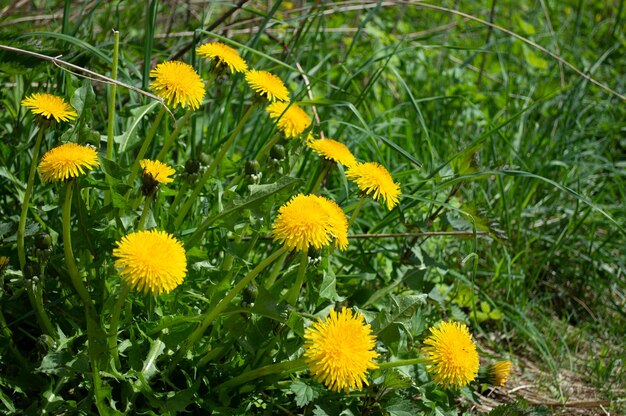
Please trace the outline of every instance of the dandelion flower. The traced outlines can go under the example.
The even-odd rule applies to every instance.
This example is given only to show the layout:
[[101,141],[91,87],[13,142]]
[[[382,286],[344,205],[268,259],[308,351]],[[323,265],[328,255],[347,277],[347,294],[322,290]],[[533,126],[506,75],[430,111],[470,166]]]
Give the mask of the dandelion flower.
[[249,85],[255,92],[261,96],[265,96],[269,102],[280,101],[289,101],[289,92],[280,78],[275,75],[265,71],[251,70],[246,73],[245,78]]
[[500,361],[488,366],[487,371],[487,381],[490,385],[497,386],[504,386],[511,372],[512,362],[507,360],[503,360],[505,361]]
[[350,151],[347,146],[340,142],[330,139],[319,139],[308,143],[307,146],[317,153],[319,155],[327,159],[341,164],[349,168],[357,164],[357,162],[354,156]]
[[174,180],[169,176],[174,174],[175,170],[168,165],[164,163],[157,160],[152,160],[144,159],[140,161],[140,165],[143,170],[144,175],[149,175],[152,179],[158,183],[170,183]]
[[96,149],[90,146],[85,146],[74,143],[67,143],[54,148],[44,154],[38,168],[44,182],[61,181],[76,177],[95,167],[99,166],[98,155]]
[[247,69],[247,65],[245,61],[236,50],[220,42],[215,42],[211,43],[208,43],[201,46],[196,50],[197,54],[201,56],[212,60],[219,66],[226,66],[230,69],[232,73],[237,72],[245,72]]
[[155,78],[150,87],[154,92],[168,104],[175,108],[179,105],[185,108],[198,109],[205,93],[204,83],[193,67],[185,63],[178,61],[168,61],[157,65],[150,73],[150,77]]
[[426,355],[426,361],[428,365],[428,370],[433,376],[434,381],[446,388],[458,389],[464,387],[476,378],[479,367],[479,357],[474,343],[466,325],[456,322],[441,322],[436,326],[430,329],[431,334],[424,342],[425,346],[423,351]]
[[0,277],[2,273],[8,265],[9,263],[9,258],[5,256],[0,256]]
[[337,245],[340,250],[345,250],[348,245],[348,240],[347,236],[348,230],[348,221],[343,211],[335,201],[323,197],[319,197],[316,199],[328,216],[329,228],[332,231],[333,235],[336,239]]
[[311,120],[307,114],[298,106],[292,103],[276,101],[270,104],[266,109],[270,117],[271,118],[276,121],[277,127],[284,133],[287,138],[294,138],[302,134],[311,124]]
[[317,249],[328,246],[335,238],[340,249],[345,249],[348,243],[347,238],[348,225],[345,215],[336,203],[322,196],[298,194],[280,208],[272,229],[272,234],[275,240],[282,243],[291,250],[296,249],[302,251],[308,250],[311,246]]
[[373,162],[359,163],[349,168],[346,173],[346,177],[354,181],[361,191],[377,200],[383,199],[386,203],[388,209],[391,210],[398,203],[400,192],[400,185],[394,182],[389,172],[384,167],[377,163]]
[[152,230],[134,232],[125,236],[117,243],[117,247],[113,251],[113,256],[117,258],[114,264],[123,279],[128,285],[146,293],[151,292],[158,295],[163,292],[168,293],[182,283],[187,271],[187,263],[184,249],[181,243],[174,237],[164,231]]
[[351,389],[359,389],[368,384],[366,376],[368,370],[379,368],[374,359],[379,355],[374,351],[375,343],[375,337],[372,333],[370,325],[365,323],[364,317],[358,313],[354,313],[349,309],[344,308],[339,312],[335,312],[332,308],[328,318],[324,321],[319,319],[306,329],[305,334],[304,354],[305,360],[314,378],[325,385],[328,389],[338,392],[342,390],[347,392]]
[[49,120],[49,119],[54,118],[56,122],[63,121],[69,121],[75,119],[77,115],[76,111],[60,97],[45,93],[35,93],[21,101],[21,105],[30,109],[34,115],[38,115]]

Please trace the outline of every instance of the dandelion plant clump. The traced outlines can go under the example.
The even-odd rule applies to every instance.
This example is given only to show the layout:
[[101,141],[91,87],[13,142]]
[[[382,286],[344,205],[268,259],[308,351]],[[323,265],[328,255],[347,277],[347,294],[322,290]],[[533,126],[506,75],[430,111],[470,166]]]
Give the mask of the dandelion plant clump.
[[571,1],[474,4],[470,2],[210,2],[99,2],[47,0],[0,7],[0,26],[7,32],[0,42],[0,376],[0,414],[139,415],[470,415],[507,402],[492,412],[543,413],[531,403],[566,403],[571,381],[593,395],[592,403],[576,397],[591,412],[622,414],[623,307],[624,291],[623,134],[626,111],[622,74],[626,65],[621,1],[578,5]]

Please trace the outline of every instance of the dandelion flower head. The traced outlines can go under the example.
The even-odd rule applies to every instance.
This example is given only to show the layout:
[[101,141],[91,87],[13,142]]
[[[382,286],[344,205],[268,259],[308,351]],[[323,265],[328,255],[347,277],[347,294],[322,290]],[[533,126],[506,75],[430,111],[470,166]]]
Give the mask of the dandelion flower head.
[[245,61],[236,50],[220,42],[214,42],[201,45],[196,51],[199,56],[213,60],[217,65],[226,66],[230,69],[232,73],[237,72],[245,72],[247,69],[247,65]]
[[149,175],[152,179],[158,183],[170,183],[174,180],[169,176],[174,174],[175,170],[168,165],[162,162],[155,160],[144,159],[140,161],[140,165],[143,170],[144,175]]
[[168,61],[158,64],[150,73],[150,77],[155,78],[150,86],[153,91],[168,104],[175,108],[180,105],[184,108],[198,109],[200,105],[205,93],[204,83],[193,67],[185,63],[178,61]]
[[44,154],[38,167],[40,173],[44,182],[50,182],[66,180],[77,177],[98,166],[99,164],[97,151],[92,146],[85,146],[74,143],[68,143],[55,147]]
[[145,293],[149,292],[158,295],[164,292],[168,293],[182,283],[187,271],[187,264],[184,247],[175,237],[165,232],[154,229],[134,232],[125,236],[117,242],[117,246],[113,251],[113,256],[117,258],[114,263],[122,278],[129,286]]
[[63,121],[69,121],[75,119],[77,115],[76,111],[60,97],[45,93],[35,93],[21,101],[21,105],[31,110],[33,114],[38,115],[44,118],[49,119],[54,118],[56,122]]
[[466,325],[456,322],[441,322],[430,330],[431,334],[424,342],[425,346],[422,351],[426,354],[426,360],[428,367],[428,371],[432,374],[434,381],[446,388],[459,389],[467,385],[476,378],[479,367],[479,357],[474,343]]
[[488,383],[494,386],[504,386],[509,377],[511,370],[512,365],[511,361],[503,360],[504,361],[499,361],[489,366],[487,370],[487,377]]
[[275,75],[265,71],[251,70],[246,73],[245,78],[252,90],[261,96],[265,96],[269,102],[280,101],[289,101],[289,93],[286,87],[280,78]]
[[361,191],[377,200],[383,199],[386,203],[387,208],[391,210],[394,206],[398,204],[400,192],[400,185],[394,182],[389,172],[380,164],[373,162],[368,162],[364,163],[358,163],[349,168],[346,173],[346,177],[354,181]]
[[311,124],[311,120],[307,114],[298,106],[292,103],[276,101],[270,104],[266,109],[270,117],[271,118],[276,121],[277,127],[284,133],[287,138],[294,138],[302,134]]
[[306,145],[319,155],[327,159],[343,165],[349,168],[357,164],[356,158],[354,156],[345,144],[331,139],[318,139],[310,142]]
[[342,390],[347,392],[351,389],[359,389],[368,384],[366,377],[368,370],[379,368],[374,359],[379,356],[375,351],[375,337],[372,333],[370,325],[365,323],[363,315],[354,312],[344,307],[339,313],[331,309],[330,314],[326,320],[319,319],[305,330],[304,358],[314,378],[325,385],[330,390],[338,392]]
[[296,249],[304,252],[311,246],[318,250],[328,245],[335,239],[339,248],[343,250],[348,246],[347,233],[348,225],[345,215],[339,206],[333,201],[321,196],[299,194],[279,208],[278,215],[273,225],[272,232],[275,241],[281,242],[290,250]]

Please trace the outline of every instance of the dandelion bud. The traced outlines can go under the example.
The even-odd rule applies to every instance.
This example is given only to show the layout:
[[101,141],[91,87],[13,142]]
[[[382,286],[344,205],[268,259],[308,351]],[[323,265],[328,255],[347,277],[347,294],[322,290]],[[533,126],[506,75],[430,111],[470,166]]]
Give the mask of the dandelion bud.
[[275,162],[279,162],[285,159],[285,154],[286,154],[284,146],[280,145],[281,144],[276,144],[271,148],[270,153],[270,159]]
[[197,159],[189,159],[185,164],[185,168],[184,172],[189,175],[193,175],[198,173],[200,169],[200,161]]
[[45,250],[50,248],[52,244],[51,236],[47,233],[43,232],[39,232],[35,237],[35,247],[40,250]]
[[24,267],[23,274],[24,279],[28,280],[32,280],[38,277],[41,272],[39,264],[35,262],[29,261],[28,261]]
[[255,184],[259,182],[263,174],[260,172],[260,165],[258,161],[254,160],[250,160],[246,162],[244,170],[247,181]]

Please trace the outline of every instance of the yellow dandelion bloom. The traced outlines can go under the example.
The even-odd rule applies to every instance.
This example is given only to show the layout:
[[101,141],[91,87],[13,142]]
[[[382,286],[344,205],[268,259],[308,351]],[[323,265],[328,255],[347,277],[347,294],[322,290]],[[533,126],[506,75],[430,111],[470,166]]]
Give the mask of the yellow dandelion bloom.
[[157,65],[150,73],[150,77],[156,78],[149,87],[168,104],[175,108],[179,105],[185,108],[197,109],[200,105],[205,93],[204,83],[193,67],[185,63],[178,61],[168,61]]
[[380,164],[373,162],[359,163],[349,168],[346,173],[346,177],[354,181],[362,192],[371,196],[378,201],[382,198],[386,203],[388,209],[391,210],[394,206],[398,204],[400,192],[400,185],[394,182],[389,172]]
[[245,73],[246,80],[251,88],[258,94],[266,97],[268,101],[272,102],[277,101],[289,101],[289,92],[280,78],[275,75],[265,71],[251,70]]
[[349,168],[357,164],[356,159],[347,146],[340,142],[330,139],[319,139],[308,143],[307,146],[317,153],[319,155],[327,159],[341,164]]
[[49,119],[54,118],[56,122],[63,121],[69,121],[75,119],[77,115],[76,111],[60,97],[45,93],[35,93],[26,98],[21,101],[21,105],[31,110],[33,114]]
[[168,165],[164,163],[157,160],[152,160],[144,159],[139,162],[142,169],[143,169],[144,175],[149,175],[152,179],[158,183],[170,183],[174,180],[169,176],[174,174],[175,170]]
[[278,129],[282,131],[287,138],[294,138],[302,134],[311,124],[311,120],[307,114],[298,106],[292,103],[276,101],[270,104],[266,109],[270,117],[271,118],[276,121]]
[[8,257],[4,256],[0,256],[0,274],[8,265],[10,260]]
[[336,239],[337,246],[341,250],[345,250],[349,244],[347,236],[348,232],[348,222],[345,214],[336,202],[323,197],[318,197],[317,200],[328,216],[329,230],[332,230],[332,234]]
[[138,231],[127,235],[117,242],[117,247],[113,251],[113,256],[117,258],[114,263],[122,278],[129,286],[145,293],[150,292],[157,295],[170,292],[182,283],[187,271],[187,264],[185,251],[181,243],[174,237],[166,232],[154,230]]
[[319,319],[305,330],[304,358],[314,378],[325,385],[328,389],[338,392],[342,390],[349,393],[349,389],[359,389],[368,384],[366,377],[368,370],[378,368],[378,364],[373,360],[379,356],[374,350],[375,344],[375,337],[372,333],[370,325],[365,323],[363,315],[353,312],[349,309],[344,308],[339,312],[335,312],[332,308],[328,318],[324,321]]
[[99,164],[97,151],[92,146],[84,146],[74,143],[67,143],[54,148],[44,154],[38,167],[40,173],[44,182],[61,181],[77,177],[98,166]]
[[422,351],[426,354],[426,360],[428,367],[428,371],[432,374],[434,381],[446,388],[458,389],[467,385],[476,378],[479,367],[479,357],[474,343],[466,325],[456,322],[441,322],[436,326],[430,329],[431,334],[424,342],[425,346]]
[[245,72],[247,69],[247,65],[245,61],[236,50],[220,42],[215,42],[201,45],[196,51],[199,56],[213,60],[217,65],[228,66],[232,73],[237,72]]
[[504,386],[509,377],[511,370],[512,365],[511,361],[506,360],[500,361],[488,366],[487,371],[487,380],[490,385],[497,386]]
[[291,250],[296,249],[302,251],[308,250],[311,246],[317,249],[327,246],[335,239],[340,249],[344,250],[348,246],[347,233],[348,227],[345,215],[336,203],[322,196],[298,194],[280,208],[272,229],[274,240],[282,243]]

